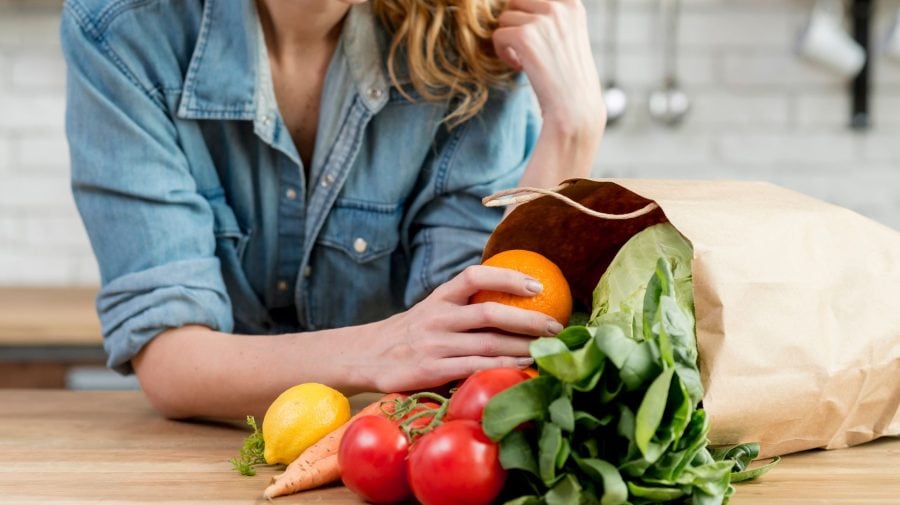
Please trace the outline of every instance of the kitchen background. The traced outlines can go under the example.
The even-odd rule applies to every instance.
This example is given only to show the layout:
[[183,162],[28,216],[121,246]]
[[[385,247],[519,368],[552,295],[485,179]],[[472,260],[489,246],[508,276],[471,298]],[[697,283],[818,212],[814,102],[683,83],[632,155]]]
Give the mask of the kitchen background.
[[[799,59],[793,52],[794,43],[808,16],[813,2],[805,0],[684,0],[679,23],[678,67],[680,82],[691,101],[691,110],[681,126],[672,128],[655,123],[646,110],[648,94],[661,85],[659,2],[652,0],[621,0],[618,28],[618,82],[629,96],[628,110],[621,121],[609,129],[595,167],[595,176],[667,178],[731,178],[769,180],[849,208],[900,229],[900,61],[877,55],[872,58],[874,77],[872,100],[873,127],[864,133],[848,129],[849,98],[843,78]],[[60,0],[0,0],[0,285],[92,285],[98,282],[97,269],[69,192],[67,148],[63,129],[65,73],[57,34]],[[604,0],[584,0],[589,12],[596,59],[603,77],[606,22]],[[878,0],[873,41],[885,35],[900,1]]]

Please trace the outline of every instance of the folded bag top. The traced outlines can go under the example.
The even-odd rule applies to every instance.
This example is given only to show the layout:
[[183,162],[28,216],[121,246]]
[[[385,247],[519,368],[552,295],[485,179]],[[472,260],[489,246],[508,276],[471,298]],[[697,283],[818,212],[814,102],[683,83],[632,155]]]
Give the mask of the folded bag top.
[[693,246],[692,271],[700,368],[705,391],[703,405],[711,419],[710,442],[716,446],[758,440],[762,457],[819,447],[838,448],[862,443],[881,436],[900,435],[900,295],[900,233],[853,212],[768,183],[739,181],[623,180],[574,179],[548,191],[523,189],[487,197],[488,205],[520,203],[495,230],[485,247],[485,258],[507,249],[526,249],[541,253],[559,265],[569,281],[576,302],[590,308],[594,288],[616,253],[631,236],[653,224],[669,221]]

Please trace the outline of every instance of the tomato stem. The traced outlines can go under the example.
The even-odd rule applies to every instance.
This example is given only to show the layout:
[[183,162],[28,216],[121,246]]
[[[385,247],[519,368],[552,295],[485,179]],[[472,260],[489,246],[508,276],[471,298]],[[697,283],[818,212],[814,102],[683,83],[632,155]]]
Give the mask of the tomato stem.
[[[441,423],[448,410],[449,402],[445,401],[438,409],[427,409],[412,415],[401,423],[401,427],[407,435],[411,442],[438,427]],[[427,416],[432,416],[431,421],[425,426],[421,428],[413,428],[412,425],[415,420]]]
[[409,396],[409,399],[414,400],[418,400],[422,398],[432,400],[442,406],[446,404],[450,400],[443,396],[432,392],[424,391],[422,392],[416,393]]

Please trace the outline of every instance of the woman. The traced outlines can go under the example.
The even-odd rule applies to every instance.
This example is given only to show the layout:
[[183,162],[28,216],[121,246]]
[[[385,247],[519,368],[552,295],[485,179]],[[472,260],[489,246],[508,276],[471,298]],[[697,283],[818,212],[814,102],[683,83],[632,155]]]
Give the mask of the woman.
[[[103,287],[97,301],[111,368],[136,373],[151,403],[167,417],[236,417],[261,412],[280,391],[301,382],[322,382],[348,393],[369,390],[393,391],[432,387],[484,368],[528,365],[528,339],[560,331],[558,323],[539,313],[491,304],[467,305],[468,297],[481,288],[526,295],[541,291],[539,283],[511,270],[476,266],[484,241],[503,214],[480,205],[482,196],[511,186],[551,186],[566,178],[587,175],[606,121],[582,6],[578,0],[387,0],[280,0],[187,2],[68,0],[60,29],[69,70],[67,128],[71,148],[73,191],[100,266]],[[532,90],[539,103],[543,126],[539,130]]]

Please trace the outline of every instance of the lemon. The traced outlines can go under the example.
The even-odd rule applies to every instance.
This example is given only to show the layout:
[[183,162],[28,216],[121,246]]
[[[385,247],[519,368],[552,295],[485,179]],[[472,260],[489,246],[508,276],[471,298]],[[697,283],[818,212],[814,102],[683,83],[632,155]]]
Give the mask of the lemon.
[[277,463],[288,464],[294,461],[301,452],[349,420],[350,416],[349,400],[339,392],[327,386],[316,383],[308,383],[295,386],[283,392],[269,407],[264,418],[262,430],[265,448],[263,453],[267,464]]

